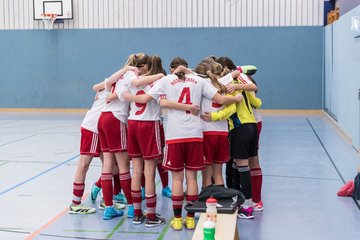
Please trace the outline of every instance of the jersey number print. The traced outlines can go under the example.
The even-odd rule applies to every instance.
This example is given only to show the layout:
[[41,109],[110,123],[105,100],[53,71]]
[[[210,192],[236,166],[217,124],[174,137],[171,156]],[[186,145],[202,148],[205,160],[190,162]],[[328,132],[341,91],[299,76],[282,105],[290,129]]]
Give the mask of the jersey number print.
[[[135,115],[141,115],[145,110],[147,104],[145,103],[135,103],[135,105],[139,108],[141,108],[137,111],[136,111]],[[146,93],[142,90],[141,90],[137,92],[136,95],[141,95]]]
[[[191,97],[190,92],[190,88],[188,87],[184,87],[178,100],[179,103],[182,103],[191,105],[192,103],[190,97]],[[191,113],[188,111],[186,111],[187,114]],[[185,101],[184,103],[184,99],[185,97]]]

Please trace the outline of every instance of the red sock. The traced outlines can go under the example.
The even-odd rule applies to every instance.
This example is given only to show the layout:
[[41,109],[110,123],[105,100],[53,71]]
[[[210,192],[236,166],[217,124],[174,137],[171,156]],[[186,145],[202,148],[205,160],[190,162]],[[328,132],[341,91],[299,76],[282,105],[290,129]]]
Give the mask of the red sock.
[[102,173],[101,177],[101,181],[103,194],[104,202],[106,206],[113,206],[113,186],[112,177],[112,173]]
[[121,189],[119,174],[114,174],[113,177],[113,185],[114,183],[113,190],[113,194],[116,195],[119,193],[120,193]]
[[163,163],[159,163],[157,164],[157,168],[162,184],[162,185],[164,189],[167,185],[168,187],[168,172],[163,169],[162,164]]
[[[198,195],[186,195],[186,201],[187,203],[192,202],[194,202],[198,200]],[[194,217],[195,212],[188,212],[187,215],[189,217]]]
[[141,190],[133,190],[132,188],[131,192],[132,200],[133,200],[134,212],[136,216],[141,216],[142,212],[141,206],[142,202],[142,197]]
[[253,202],[258,203],[261,201],[261,195],[262,183],[262,179],[263,177],[261,168],[255,168],[250,170],[251,174],[252,192],[252,198]]
[[156,216],[156,202],[157,204],[156,199],[157,201],[156,197],[156,194],[151,196],[150,197],[146,196],[146,200],[147,214],[147,218],[151,220],[155,220]]
[[82,204],[81,203],[81,199],[83,195],[84,191],[85,185],[84,183],[75,183],[74,181],[73,186],[73,198],[72,203],[76,205]]
[[125,196],[129,205],[133,204],[133,202],[131,194],[131,177],[130,172],[126,172],[128,173],[119,174],[120,180],[120,184],[123,190]]
[[101,175],[96,183],[95,181],[95,185],[100,188],[102,188],[101,181]]
[[184,195],[178,196],[174,196],[173,194],[172,199],[173,209],[174,213],[174,217],[177,218],[181,218],[182,216],[182,207],[184,199]]

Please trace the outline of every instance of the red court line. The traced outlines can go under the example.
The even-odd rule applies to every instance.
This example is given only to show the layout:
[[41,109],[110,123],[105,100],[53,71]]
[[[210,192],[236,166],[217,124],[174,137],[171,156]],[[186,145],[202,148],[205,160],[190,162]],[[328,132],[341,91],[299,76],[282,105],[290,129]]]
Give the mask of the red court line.
[[[32,234],[25,239],[26,240],[30,240],[37,236],[38,235],[48,227],[55,222],[65,214],[67,213],[69,208],[65,208],[65,209],[53,218],[50,220],[37,230],[35,232],[31,233]],[[86,199],[89,194],[85,194],[87,195],[83,196],[82,200]]]

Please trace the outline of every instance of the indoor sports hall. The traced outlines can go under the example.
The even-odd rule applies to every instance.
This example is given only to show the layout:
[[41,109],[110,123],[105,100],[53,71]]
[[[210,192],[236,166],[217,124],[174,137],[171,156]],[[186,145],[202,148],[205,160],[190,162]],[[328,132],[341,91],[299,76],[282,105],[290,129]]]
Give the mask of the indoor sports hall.
[[[194,70],[201,60],[212,55],[216,60],[223,56],[231,58],[244,75],[248,64],[257,68],[250,74],[257,84],[256,98],[261,99],[260,115],[262,124],[258,153],[262,173],[261,211],[254,211],[252,219],[241,219],[235,214],[218,214],[218,222],[215,229],[215,239],[268,240],[317,240],[360,239],[360,67],[360,0],[110,0],[0,0],[0,47],[1,51],[0,78],[0,220],[0,240],[31,239],[48,240],[65,239],[143,239],[172,240],[203,239],[203,213],[195,215],[196,228],[175,230],[171,223],[174,216],[173,199],[163,195],[163,186],[157,170],[155,179],[156,199],[156,218],[165,218],[166,222],[156,227],[145,227],[148,222],[137,224],[129,216],[129,204],[124,204],[123,215],[104,220],[104,210],[98,208],[106,191],[100,192],[94,203],[90,200],[93,184],[101,177],[104,181],[102,163],[97,156],[91,161],[82,189],[82,197],[73,197],[74,179],[80,159],[81,128],[85,115],[97,98],[93,86],[123,68],[129,56],[141,53],[160,56],[165,72],[170,75],[172,59],[178,56],[187,60],[190,69]],[[88,214],[69,213],[75,200],[96,211]],[[196,176],[199,190],[202,184],[202,174],[199,170]],[[146,200],[141,200],[142,211],[147,209]],[[168,183],[171,189],[173,181],[170,171]],[[225,165],[222,169],[224,179],[226,174]],[[186,211],[182,209],[182,216],[185,220]],[[132,164],[129,173],[134,174]],[[184,182],[184,191],[189,186]]]

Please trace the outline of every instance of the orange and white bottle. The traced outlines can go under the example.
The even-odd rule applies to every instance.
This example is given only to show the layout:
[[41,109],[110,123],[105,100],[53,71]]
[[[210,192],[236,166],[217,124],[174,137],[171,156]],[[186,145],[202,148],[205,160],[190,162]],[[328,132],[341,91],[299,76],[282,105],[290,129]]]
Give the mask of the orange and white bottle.
[[208,219],[213,222],[216,223],[217,219],[217,207],[216,209],[217,204],[217,200],[215,198],[211,197],[206,200],[206,219]]

